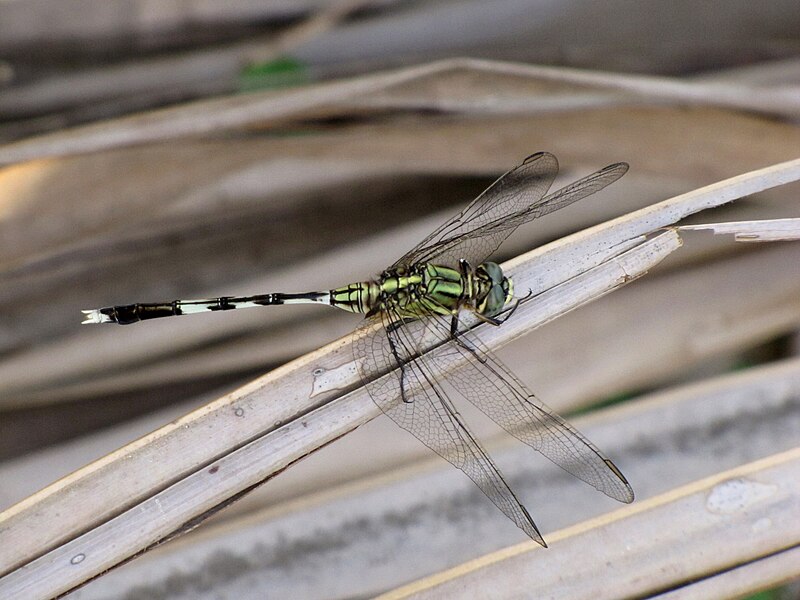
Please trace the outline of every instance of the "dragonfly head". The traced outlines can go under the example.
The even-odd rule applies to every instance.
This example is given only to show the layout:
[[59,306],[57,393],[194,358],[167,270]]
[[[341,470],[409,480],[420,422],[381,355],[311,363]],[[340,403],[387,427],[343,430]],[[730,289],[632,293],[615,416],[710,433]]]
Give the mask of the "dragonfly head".
[[492,317],[500,313],[504,307],[513,299],[513,281],[504,275],[500,266],[492,262],[486,262],[475,268],[475,277],[477,281],[476,308],[478,312],[488,317]]

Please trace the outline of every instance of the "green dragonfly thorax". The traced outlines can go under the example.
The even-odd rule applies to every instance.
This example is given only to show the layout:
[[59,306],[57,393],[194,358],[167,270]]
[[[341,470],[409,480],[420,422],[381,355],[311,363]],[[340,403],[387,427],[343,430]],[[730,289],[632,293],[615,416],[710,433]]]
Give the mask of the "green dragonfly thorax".
[[500,266],[492,262],[486,262],[473,269],[464,262],[459,269],[428,263],[421,263],[408,268],[391,269],[384,272],[378,280],[354,283],[331,291],[330,305],[352,312],[372,314],[381,310],[390,310],[400,317],[421,317],[429,314],[452,315],[462,308],[470,309],[487,317],[494,317],[513,299],[513,282],[504,275]]

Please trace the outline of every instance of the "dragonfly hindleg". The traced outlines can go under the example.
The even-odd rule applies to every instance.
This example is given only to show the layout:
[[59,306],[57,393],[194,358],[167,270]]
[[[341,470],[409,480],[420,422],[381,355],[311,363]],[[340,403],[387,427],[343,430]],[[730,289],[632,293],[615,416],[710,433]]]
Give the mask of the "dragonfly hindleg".
[[396,343],[393,337],[399,328],[407,322],[415,320],[408,318],[402,318],[389,324],[386,328],[386,334],[390,349],[394,358],[400,369],[399,384],[400,382],[400,395],[403,402],[408,403],[414,402],[408,396],[405,389],[406,375],[406,364],[408,361],[400,356]]

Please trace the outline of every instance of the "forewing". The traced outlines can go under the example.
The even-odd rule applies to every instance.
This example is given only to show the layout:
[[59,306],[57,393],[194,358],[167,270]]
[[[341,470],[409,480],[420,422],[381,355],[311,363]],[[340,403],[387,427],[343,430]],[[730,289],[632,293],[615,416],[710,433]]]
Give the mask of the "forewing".
[[538,203],[527,211],[523,211],[517,218],[523,218],[523,222],[540,217],[565,207],[573,203],[596,193],[618,180],[628,171],[629,167],[627,163],[620,162],[609,165],[546,196]]
[[501,177],[460,213],[445,223],[394,264],[394,268],[420,262],[430,262],[453,267],[461,258],[473,265],[478,265],[486,260],[515,229],[524,223],[553,212],[598,192],[624,175],[628,170],[628,163],[615,163],[545,196],[558,171],[558,162],[552,154],[541,152],[526,158],[524,162]]
[[[448,377],[448,383],[491,419],[512,435],[541,453],[563,469],[612,498],[627,503],[634,501],[633,490],[618,468],[597,447],[566,421],[546,406],[470,331],[462,331],[447,347],[447,353],[432,354],[432,362],[442,361],[447,364],[459,361],[467,364]],[[451,339],[449,326],[436,320],[425,320],[432,327],[436,327],[441,339]]]
[[537,202],[518,212],[485,224],[456,238],[444,240],[428,251],[419,253],[416,259],[422,262],[449,264],[463,257],[473,265],[483,263],[516,228],[527,222],[564,207],[597,192],[620,178],[628,169],[627,163],[615,163],[552,193]]
[[473,264],[480,264],[498,247],[511,231],[506,232],[501,228],[482,236],[466,236],[471,232],[523,211],[539,203],[552,184],[558,172],[558,161],[554,155],[544,152],[530,155],[522,163],[499,178],[464,209],[446,222],[395,263],[392,268],[404,266],[419,262],[434,262],[447,266],[453,266],[462,258]]
[[[465,473],[497,507],[530,537],[541,544],[546,545],[531,517],[516,497],[489,456],[471,433],[437,380],[437,373],[428,357],[419,355],[419,345],[432,331],[421,321],[402,322],[388,310],[369,320],[355,335],[355,358],[366,389],[378,407],[398,425],[411,433],[428,447]],[[384,325],[375,330],[374,322],[380,318]]]

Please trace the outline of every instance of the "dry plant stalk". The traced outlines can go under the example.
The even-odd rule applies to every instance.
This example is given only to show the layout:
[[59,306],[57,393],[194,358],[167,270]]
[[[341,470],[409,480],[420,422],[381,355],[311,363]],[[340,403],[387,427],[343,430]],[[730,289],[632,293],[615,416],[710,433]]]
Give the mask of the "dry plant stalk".
[[[67,591],[179,531],[311,452],[378,414],[378,410],[360,389],[348,357],[348,340],[343,340],[300,359],[114,453],[20,503],[0,516],[6,538],[3,547],[15,549],[0,556],[4,573],[16,568],[2,579],[0,589],[48,595]],[[650,239],[645,237],[699,210],[728,202],[741,196],[800,179],[800,159],[748,173],[666,201],[594,227],[534,251],[504,265],[520,286],[541,295],[540,302],[523,305],[517,318],[483,338],[489,347],[496,347],[545,322],[639,276],[681,245],[676,232],[668,231]],[[191,442],[194,437],[210,428],[218,433],[212,444]],[[158,473],[152,470],[154,456],[170,456],[171,463]],[[311,376],[313,396],[296,397],[297,390],[306,390]],[[44,547],[52,549],[36,559]],[[324,384],[315,379],[324,374]],[[272,394],[274,402],[263,402]],[[290,404],[286,393],[295,398]]]
[[[754,561],[775,559],[779,564],[770,566],[772,583],[785,583],[792,578],[791,558],[796,557],[800,535],[800,522],[797,518],[797,499],[800,495],[800,447],[703,479],[558,532],[552,536],[559,553],[543,552],[528,542],[491,554],[380,596],[382,600],[416,599],[457,597],[464,594],[510,597],[521,588],[533,597],[557,597],[611,599],[626,597],[646,597],[679,587],[665,597],[725,597],[719,588],[726,583],[712,580],[726,575],[733,569],[747,570]],[[584,563],[579,572],[573,569],[569,578],[564,577],[564,556],[583,556]],[[687,547],[713,548],[714,552],[704,552],[700,561]],[[752,580],[745,585],[759,591],[766,582]],[[741,544],[742,531],[751,531],[748,544]],[[710,596],[696,596],[705,590]]]

